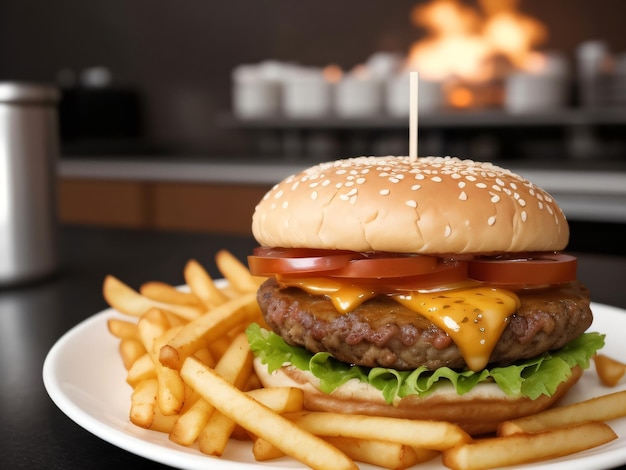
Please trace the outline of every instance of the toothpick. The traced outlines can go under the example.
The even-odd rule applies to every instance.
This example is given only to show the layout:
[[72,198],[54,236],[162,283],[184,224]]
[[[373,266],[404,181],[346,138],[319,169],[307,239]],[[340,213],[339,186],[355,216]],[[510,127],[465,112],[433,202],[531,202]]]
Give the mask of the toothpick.
[[410,161],[413,162],[417,159],[418,153],[418,72],[410,72],[410,111],[409,134],[409,151]]

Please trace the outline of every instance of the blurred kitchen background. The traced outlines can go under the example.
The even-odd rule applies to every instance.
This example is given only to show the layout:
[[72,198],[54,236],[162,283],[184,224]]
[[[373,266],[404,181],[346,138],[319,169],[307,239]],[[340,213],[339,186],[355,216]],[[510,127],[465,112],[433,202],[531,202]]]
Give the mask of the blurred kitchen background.
[[492,161],[515,170],[549,190],[565,210],[574,230],[570,249],[624,253],[626,214],[626,3],[622,0],[354,0],[330,1],[248,0],[214,1],[114,0],[3,0],[0,4],[0,80],[53,83],[62,90],[60,109],[59,215],[63,223],[248,234],[254,204],[270,186],[291,173],[319,161],[359,155],[408,154],[408,70],[419,70],[419,155],[450,155]]

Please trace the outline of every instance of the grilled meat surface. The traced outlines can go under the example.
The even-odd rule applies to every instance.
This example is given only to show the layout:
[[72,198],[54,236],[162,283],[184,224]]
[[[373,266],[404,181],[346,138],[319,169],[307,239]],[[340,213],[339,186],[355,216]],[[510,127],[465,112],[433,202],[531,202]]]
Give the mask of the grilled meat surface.
[[[462,370],[466,364],[457,346],[444,331],[425,318],[386,296],[380,296],[366,301],[347,315],[337,312],[330,300],[322,296],[313,296],[297,288],[279,286],[274,278],[270,278],[259,289],[258,300],[267,324],[289,344],[301,346],[314,353],[324,351],[344,362],[370,367],[380,366],[402,370],[411,370],[423,365],[432,370],[444,366]],[[531,358],[562,347],[583,333],[592,323],[589,293],[586,287],[577,281],[552,287],[516,292],[521,301],[521,308],[508,318],[507,325],[490,358],[490,365],[506,365],[521,359]]]

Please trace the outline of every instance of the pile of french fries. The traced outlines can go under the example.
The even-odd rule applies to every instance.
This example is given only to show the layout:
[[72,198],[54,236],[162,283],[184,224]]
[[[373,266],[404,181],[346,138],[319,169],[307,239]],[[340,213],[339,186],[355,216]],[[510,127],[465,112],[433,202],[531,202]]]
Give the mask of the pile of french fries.
[[[104,281],[103,294],[109,306],[130,317],[124,320],[118,316],[108,319],[108,329],[119,341],[119,352],[127,372],[126,381],[132,388],[129,416],[134,425],[168,434],[170,440],[184,446],[194,446],[206,455],[221,456],[231,439],[250,440],[253,457],[260,462],[288,455],[314,469],[357,469],[357,461],[397,470],[441,456],[443,464],[453,469],[482,469],[520,464],[563,456],[606,443],[618,437],[604,421],[626,416],[626,390],[570,406],[556,408],[527,418],[501,423],[496,437],[475,439],[452,423],[308,411],[304,409],[302,390],[287,387],[263,388],[253,371],[252,357],[245,334],[246,327],[253,321],[265,325],[256,300],[256,292],[263,279],[252,276],[246,267],[229,252],[224,250],[216,253],[215,262],[226,283],[215,282],[197,261],[191,259],[183,269],[187,291],[158,281],[147,282],[135,290],[110,274]],[[612,384],[618,383],[615,364],[610,363]],[[595,366],[601,370],[602,358]]]

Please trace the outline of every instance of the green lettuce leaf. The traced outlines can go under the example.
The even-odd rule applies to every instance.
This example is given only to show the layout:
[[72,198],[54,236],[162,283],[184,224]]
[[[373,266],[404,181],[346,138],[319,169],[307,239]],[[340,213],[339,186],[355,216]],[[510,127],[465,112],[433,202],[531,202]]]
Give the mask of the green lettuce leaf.
[[445,367],[429,372],[424,366],[411,371],[399,371],[383,367],[369,368],[350,365],[337,360],[327,353],[312,354],[302,348],[289,345],[279,336],[262,328],[257,324],[251,324],[246,331],[251,350],[255,356],[268,366],[268,370],[272,372],[287,364],[291,364],[301,370],[310,372],[320,380],[322,392],[329,393],[349,380],[356,379],[369,384],[380,390],[388,403],[397,398],[401,398],[411,395],[426,396],[440,386],[447,384],[453,386],[458,394],[462,395],[473,389],[477,384],[487,381],[496,383],[506,394],[514,396],[523,396],[535,399],[541,395],[552,396],[559,384],[569,377],[572,367],[577,365],[584,369],[588,368],[592,356],[604,346],[604,335],[594,332],[584,334],[559,350],[506,367],[496,367],[476,372],[468,370],[458,371]]

